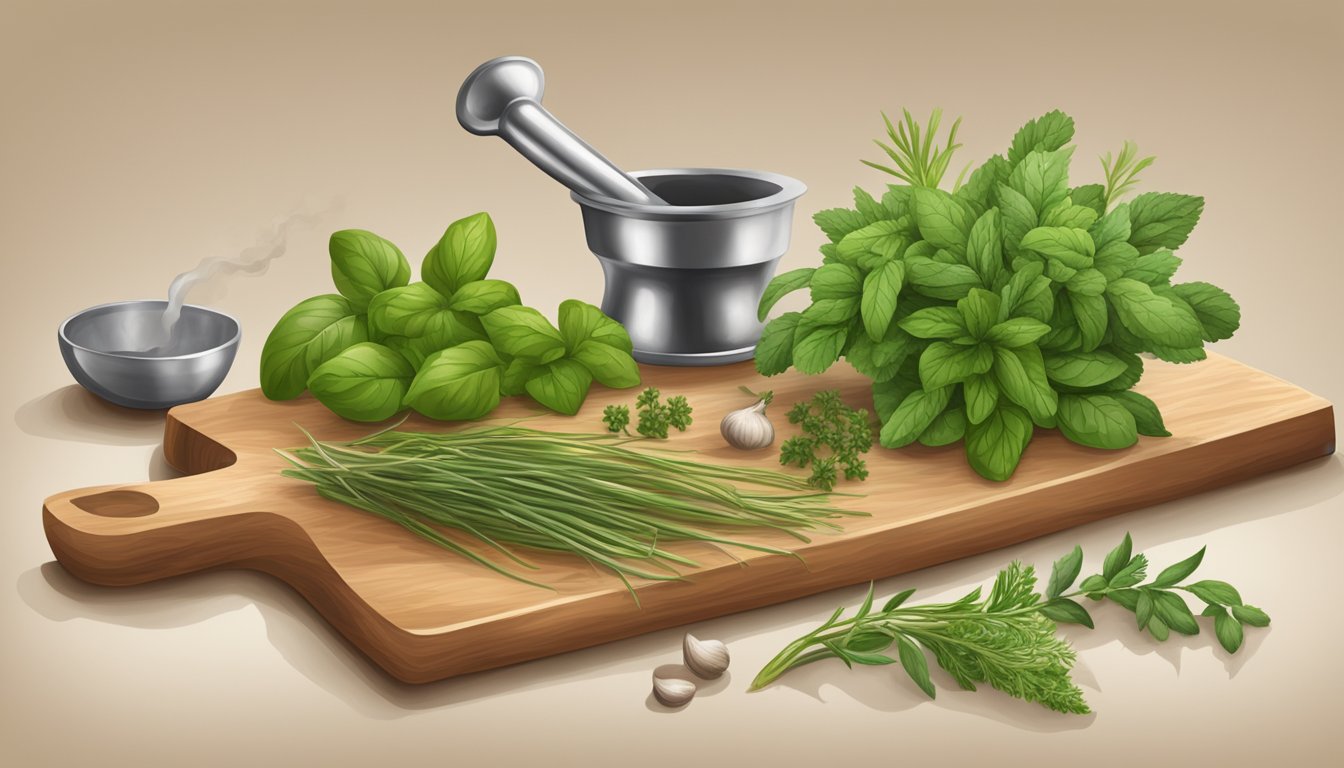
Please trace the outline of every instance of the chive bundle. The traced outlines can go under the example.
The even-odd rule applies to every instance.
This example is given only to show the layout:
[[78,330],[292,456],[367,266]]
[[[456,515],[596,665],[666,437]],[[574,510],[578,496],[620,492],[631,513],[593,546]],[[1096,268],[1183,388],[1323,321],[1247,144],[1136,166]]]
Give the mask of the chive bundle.
[[481,541],[520,567],[537,568],[514,551],[515,546],[573,554],[615,572],[632,592],[629,576],[659,581],[680,579],[677,566],[698,567],[695,561],[660,547],[664,541],[693,540],[776,554],[792,554],[787,550],[729,539],[730,530],[774,529],[806,542],[803,531],[840,528],[831,520],[849,513],[827,505],[829,495],[810,488],[804,480],[772,470],[712,465],[676,458],[667,451],[642,452],[622,446],[630,440],[604,435],[555,433],[502,424],[439,434],[387,430],[347,443],[321,442],[309,435],[310,445],[284,454],[294,466],[282,474],[314,483],[319,495],[386,518],[413,533],[508,577],[545,587],[453,540],[442,529],[453,529]]

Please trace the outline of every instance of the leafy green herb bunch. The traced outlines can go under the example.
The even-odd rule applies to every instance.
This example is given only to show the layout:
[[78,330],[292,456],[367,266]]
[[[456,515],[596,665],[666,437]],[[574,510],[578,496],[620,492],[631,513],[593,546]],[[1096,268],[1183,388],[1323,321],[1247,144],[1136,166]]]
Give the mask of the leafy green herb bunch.
[[638,386],[640,377],[626,329],[590,304],[568,299],[559,306],[558,328],[535,309],[521,305],[518,289],[504,280],[486,278],[496,255],[497,235],[489,214],[482,212],[453,222],[421,262],[421,282],[410,282],[410,265],[397,246],[370,231],[340,230],[330,238],[331,272],[338,294],[317,295],[300,303],[283,315],[266,340],[261,357],[262,392],[275,401],[296,398],[306,389],[338,415],[356,421],[382,421],[408,407],[432,419],[463,420],[484,417],[497,407],[502,396],[526,394],[544,406],[569,416],[577,412],[594,380],[614,388]]
[[1001,481],[1012,476],[1036,428],[1057,428],[1071,441],[1094,448],[1119,449],[1135,444],[1139,435],[1169,436],[1156,404],[1132,389],[1144,371],[1143,352],[1177,364],[1205,359],[1204,343],[1229,338],[1240,324],[1240,308],[1226,291],[1205,282],[1174,283],[1181,259],[1172,252],[1186,242],[1203,209],[1203,197],[1151,192],[1120,202],[1153,158],[1139,158],[1134,144],[1126,142],[1118,157],[1103,157],[1104,183],[1069,185],[1074,120],[1057,110],[1031,121],[1016,133],[1007,153],[994,156],[966,176],[969,165],[949,191],[939,188],[955,149],[959,119],[948,132],[945,148],[935,145],[941,114],[936,110],[923,128],[906,112],[902,124],[886,123],[891,143],[878,142],[896,167],[864,162],[901,179],[878,198],[856,187],[854,208],[825,209],[813,217],[830,242],[821,246],[822,266],[781,273],[768,285],[759,308],[762,320],[782,296],[807,287],[812,301],[805,311],[784,313],[769,322],[756,352],[756,368],[767,377],[794,368],[808,374],[820,373],[842,358],[873,381],[874,407],[882,423],[880,444],[893,449],[916,442],[940,446],[963,440],[970,467],[986,478]]

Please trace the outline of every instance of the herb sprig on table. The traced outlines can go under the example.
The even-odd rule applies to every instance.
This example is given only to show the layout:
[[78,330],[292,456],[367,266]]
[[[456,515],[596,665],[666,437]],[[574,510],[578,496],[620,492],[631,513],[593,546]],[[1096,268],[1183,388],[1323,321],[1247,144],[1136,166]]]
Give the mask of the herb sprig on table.
[[940,112],[935,111],[924,129],[906,112],[902,123],[886,122],[890,143],[878,142],[893,164],[866,163],[906,182],[889,186],[878,198],[856,187],[853,207],[819,211],[813,218],[829,241],[821,246],[822,265],[781,273],[767,286],[758,310],[762,320],[787,293],[808,288],[811,301],[805,311],[784,313],[769,322],[757,348],[756,368],[767,377],[794,368],[805,374],[819,374],[842,358],[871,380],[883,447],[963,443],[969,465],[980,475],[999,482],[1012,476],[1036,428],[1055,429],[1077,444],[1104,449],[1126,448],[1144,436],[1169,436],[1156,403],[1132,390],[1144,372],[1143,352],[1177,364],[1205,359],[1204,344],[1231,337],[1240,324],[1240,308],[1225,291],[1208,283],[1172,281],[1182,260],[1173,252],[1185,243],[1203,211],[1203,197],[1149,192],[1122,202],[1153,157],[1140,158],[1133,142],[1103,159],[1104,184],[1070,184],[1074,120],[1057,110],[1026,123],[1005,153],[992,157],[946,190],[940,188],[957,144],[958,121],[939,147]]
[[864,480],[868,475],[867,463],[860,457],[870,449],[873,441],[868,412],[863,409],[851,409],[842,402],[838,389],[815,393],[811,400],[796,403],[787,415],[788,421],[801,427],[803,434],[786,440],[781,446],[780,464],[813,469],[808,481],[811,486],[830,491],[836,484],[840,470],[846,480]]
[[[1214,633],[1224,649],[1233,654],[1242,646],[1245,626],[1264,627],[1271,621],[1265,612],[1242,601],[1239,591],[1224,581],[1207,580],[1185,583],[1202,562],[1205,549],[1165,569],[1145,584],[1149,562],[1145,555],[1132,553],[1130,534],[1105,557],[1101,572],[1085,578],[1076,590],[1069,591],[1082,571],[1083,553],[1079,546],[1054,563],[1044,592],[1038,592],[1034,568],[1015,561],[999,573],[987,597],[982,600],[980,587],[951,603],[907,605],[915,590],[902,591],[875,609],[873,587],[854,616],[842,619],[843,607],[816,629],[788,645],[760,671],[750,687],[754,690],[765,687],[793,668],[836,657],[848,666],[900,664],[915,684],[931,698],[936,696],[925,651],[964,689],[973,690],[984,682],[1010,695],[1065,713],[1085,714],[1091,710],[1069,675],[1077,656],[1067,642],[1056,635],[1056,622],[1094,626],[1090,613],[1076,598],[1114,602],[1135,614],[1139,629],[1164,642],[1171,631],[1192,636],[1200,631],[1199,623],[1180,593],[1188,594],[1205,603],[1201,615],[1212,618]],[[895,657],[883,652],[895,646]]]

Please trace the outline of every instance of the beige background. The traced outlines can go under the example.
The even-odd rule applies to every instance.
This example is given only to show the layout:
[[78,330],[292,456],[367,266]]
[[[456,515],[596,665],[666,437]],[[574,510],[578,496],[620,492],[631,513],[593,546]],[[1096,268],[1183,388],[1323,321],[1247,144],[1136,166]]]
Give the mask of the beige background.
[[239,316],[246,335],[224,392],[256,386],[259,345],[281,311],[326,287],[324,233],[349,225],[378,230],[417,259],[453,218],[488,209],[501,231],[498,269],[536,306],[600,297],[600,270],[583,247],[578,213],[560,188],[499,142],[466,135],[451,113],[458,82],[480,60],[510,52],[541,60],[551,85],[545,102],[578,132],[624,166],[726,165],[786,172],[809,183],[784,268],[813,263],[819,238],[806,214],[845,202],[854,183],[878,188],[886,179],[856,162],[877,157],[878,109],[964,114],[964,160],[1000,151],[1023,120],[1060,106],[1080,124],[1075,179],[1100,177],[1092,158],[1132,137],[1158,158],[1143,188],[1205,194],[1208,209],[1184,255],[1183,276],[1226,286],[1245,307],[1244,330],[1218,349],[1341,403],[1339,180],[1344,15],[1336,3],[807,3],[674,2],[640,10],[627,3],[316,3],[0,2],[0,225],[6,362],[0,384],[5,475],[0,533],[0,755],[5,765],[421,764],[814,764],[825,761],[1112,765],[1132,762],[1315,765],[1338,761],[1339,554],[1344,470],[1338,458],[879,584],[885,594],[909,584],[932,596],[957,595],[1013,557],[1044,564],[1078,542],[1097,557],[1128,529],[1157,562],[1175,561],[1207,542],[1206,574],[1228,578],[1275,618],[1233,658],[1214,647],[1210,634],[1156,646],[1119,611],[1099,610],[1100,630],[1067,632],[1081,651],[1077,674],[1097,714],[1065,717],[993,693],[944,690],[930,703],[895,671],[816,665],[757,695],[743,692],[751,675],[781,645],[860,593],[857,587],[694,626],[696,632],[731,642],[732,677],[676,714],[647,705],[648,670],[677,658],[678,630],[416,689],[392,683],[347,646],[290,591],[261,576],[225,572],[131,590],[83,586],[54,566],[39,523],[41,498],[70,487],[170,476],[158,446],[163,417],[110,411],[75,389],[58,356],[53,331],[66,314],[99,302],[163,295],[169,280],[204,256],[237,253],[279,214],[340,199],[344,210],[292,239],[290,253],[261,278],[239,279],[192,296]]

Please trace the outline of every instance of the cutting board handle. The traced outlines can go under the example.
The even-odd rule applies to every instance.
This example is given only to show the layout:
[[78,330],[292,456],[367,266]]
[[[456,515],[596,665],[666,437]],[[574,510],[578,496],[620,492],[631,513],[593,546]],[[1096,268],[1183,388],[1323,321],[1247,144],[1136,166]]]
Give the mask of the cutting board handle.
[[238,562],[242,558],[259,554],[258,541],[274,540],[278,529],[282,540],[304,535],[293,522],[279,515],[258,510],[246,490],[248,476],[235,465],[217,471],[157,482],[81,489],[54,495],[44,502],[43,523],[56,560],[75,575],[90,582],[111,585],[136,584]]

